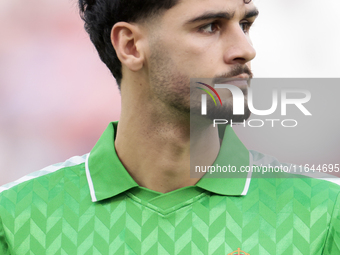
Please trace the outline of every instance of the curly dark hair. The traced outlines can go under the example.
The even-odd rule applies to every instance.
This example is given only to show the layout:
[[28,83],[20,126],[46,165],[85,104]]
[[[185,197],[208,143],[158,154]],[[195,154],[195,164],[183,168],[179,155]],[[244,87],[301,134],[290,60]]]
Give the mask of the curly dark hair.
[[[113,26],[118,22],[137,22],[154,16],[175,6],[180,0],[78,0],[79,2],[80,14],[85,23],[85,29],[89,35],[92,42],[96,48],[102,61],[105,63],[115,78],[120,89],[122,77],[122,66],[120,61],[111,42],[110,34]],[[253,0],[242,0],[247,4]]]
[[177,4],[179,0],[79,0],[80,14],[85,23],[85,29],[89,35],[92,42],[95,46],[101,59],[107,66],[115,78],[120,88],[122,77],[122,66],[120,61],[111,42],[110,36],[112,28],[117,22],[137,22],[147,18],[152,17],[162,11],[168,10]]

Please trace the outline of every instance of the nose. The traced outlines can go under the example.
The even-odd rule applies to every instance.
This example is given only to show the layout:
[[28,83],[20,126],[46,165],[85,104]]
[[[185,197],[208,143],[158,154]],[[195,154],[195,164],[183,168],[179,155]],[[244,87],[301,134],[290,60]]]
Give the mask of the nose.
[[233,25],[226,34],[225,45],[224,62],[230,65],[239,64],[243,65],[255,58],[256,52],[254,48],[250,39],[249,35],[244,33],[244,32],[238,24]]

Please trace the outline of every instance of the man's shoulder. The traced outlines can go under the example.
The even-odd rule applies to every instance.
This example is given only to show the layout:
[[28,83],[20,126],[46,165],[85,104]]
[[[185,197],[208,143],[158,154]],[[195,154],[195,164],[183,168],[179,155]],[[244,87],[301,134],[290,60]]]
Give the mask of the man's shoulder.
[[[46,249],[45,245],[50,244],[46,237],[49,233],[50,240],[56,237],[51,233],[57,233],[59,236],[71,229],[66,227],[66,231],[62,232],[63,227],[66,220],[70,223],[77,221],[77,210],[81,201],[86,208],[91,202],[89,189],[86,174],[86,163],[87,155],[73,157],[62,163],[55,164],[38,171],[25,176],[18,180],[0,187],[0,254],[9,254],[9,249],[11,253],[26,254],[33,251],[37,254],[42,254]],[[46,253],[55,253],[51,251]]]
[[[60,187],[64,186],[66,182],[71,181],[75,181],[81,177],[79,176],[85,176],[85,162],[88,154],[81,156],[75,156],[69,159],[64,162],[51,165],[40,170],[29,174],[13,182],[4,185],[0,187],[0,197],[10,197],[15,196],[16,198],[19,193],[23,193],[28,194],[36,190],[37,192],[42,193],[48,194],[52,188]],[[1,205],[1,198],[0,203]]]

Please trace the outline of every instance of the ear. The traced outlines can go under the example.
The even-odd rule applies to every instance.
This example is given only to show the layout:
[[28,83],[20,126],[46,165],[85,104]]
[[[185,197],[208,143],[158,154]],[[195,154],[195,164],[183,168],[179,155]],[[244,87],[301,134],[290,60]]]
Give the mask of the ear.
[[144,61],[143,42],[142,44],[143,34],[140,28],[136,25],[124,22],[117,22],[113,27],[111,31],[111,40],[112,44],[115,49],[117,55],[123,66],[124,65],[132,71],[138,71],[143,67]]

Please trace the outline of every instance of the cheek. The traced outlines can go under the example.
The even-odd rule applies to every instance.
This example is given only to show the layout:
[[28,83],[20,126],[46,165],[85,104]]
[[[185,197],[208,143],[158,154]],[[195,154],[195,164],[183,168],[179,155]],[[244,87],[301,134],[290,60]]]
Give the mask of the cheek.
[[196,49],[192,51],[189,51],[187,55],[182,57],[182,63],[186,66],[183,68],[188,68],[188,72],[192,72],[192,78],[210,78],[215,77],[216,74],[223,70],[223,60],[217,52],[211,51],[205,49],[201,51],[197,51]]
[[208,69],[212,68],[216,68],[223,63],[223,51],[221,46],[217,38],[213,37],[208,37],[210,38],[196,38],[189,40],[191,41],[186,44],[191,46],[186,49],[186,50],[190,56],[196,60],[201,66]]
[[222,48],[218,40],[217,36],[206,37],[194,35],[188,35],[186,36],[179,36],[176,38],[171,38],[167,35],[167,39],[163,41],[162,45],[167,51],[171,57],[172,61],[176,64],[178,70],[191,78],[196,78],[198,77],[203,78],[214,77],[215,73],[224,72],[225,67],[223,65],[223,53]]

